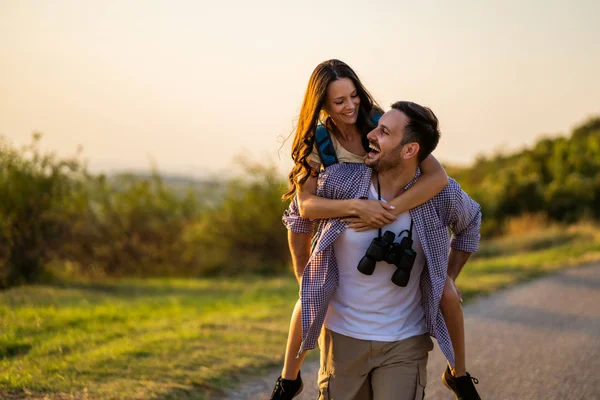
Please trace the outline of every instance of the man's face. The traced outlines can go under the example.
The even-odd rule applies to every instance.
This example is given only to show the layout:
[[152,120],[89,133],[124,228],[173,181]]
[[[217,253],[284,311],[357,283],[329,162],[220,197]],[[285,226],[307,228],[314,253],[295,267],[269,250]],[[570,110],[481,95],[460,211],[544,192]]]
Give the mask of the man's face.
[[369,167],[379,172],[394,168],[409,160],[414,159],[419,148],[417,143],[409,143],[401,145],[406,127],[409,122],[408,118],[403,112],[393,109],[384,114],[380,119],[377,127],[370,132],[367,136],[370,144],[370,150],[365,159],[365,164]]

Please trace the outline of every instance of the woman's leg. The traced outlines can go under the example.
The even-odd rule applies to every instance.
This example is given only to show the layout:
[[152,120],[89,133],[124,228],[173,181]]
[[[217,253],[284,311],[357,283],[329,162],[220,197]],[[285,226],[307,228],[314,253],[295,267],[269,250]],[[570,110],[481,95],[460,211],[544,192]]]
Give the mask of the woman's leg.
[[466,361],[465,344],[464,321],[462,309],[460,301],[460,296],[452,279],[448,277],[445,284],[441,301],[440,306],[453,346],[455,357],[455,367],[452,374],[457,377],[466,375]]
[[[297,376],[304,359],[304,354],[296,359],[301,344],[302,336],[301,301],[298,299],[291,318],[283,369],[282,372],[282,378],[288,380],[295,380]],[[288,231],[288,243],[292,260],[295,275],[301,289],[301,283],[303,274],[310,257],[311,249],[311,236],[291,231]]]
[[290,325],[282,374],[282,378],[288,380],[295,380],[305,357],[305,351],[298,359],[297,356],[302,340],[302,329],[301,306],[301,301],[298,299],[291,317]]
[[[271,396],[271,400],[288,400],[299,394],[302,390],[302,382],[299,374],[300,368],[304,359],[304,354],[297,358],[302,339],[301,301],[297,300],[291,319],[290,324],[282,374],[278,379],[276,383]],[[288,233],[288,241],[295,275],[300,287],[303,273],[310,256],[311,246],[311,236],[306,234],[297,233],[290,230]]]
[[300,357],[296,358],[301,344],[302,337],[301,304],[300,300],[298,300],[293,311],[291,320],[286,349],[284,364],[281,376],[276,381],[275,386],[271,395],[270,400],[291,400],[302,392],[303,384],[300,375],[300,368],[304,359],[304,352]]

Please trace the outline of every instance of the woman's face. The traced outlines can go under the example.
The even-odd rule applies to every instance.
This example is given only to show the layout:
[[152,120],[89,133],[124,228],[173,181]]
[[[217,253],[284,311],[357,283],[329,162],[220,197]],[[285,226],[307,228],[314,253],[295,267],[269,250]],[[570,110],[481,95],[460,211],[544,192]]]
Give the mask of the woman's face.
[[347,78],[341,78],[332,82],[328,86],[326,99],[324,109],[336,125],[343,124],[355,124],[357,120],[360,101],[357,90],[351,79]]

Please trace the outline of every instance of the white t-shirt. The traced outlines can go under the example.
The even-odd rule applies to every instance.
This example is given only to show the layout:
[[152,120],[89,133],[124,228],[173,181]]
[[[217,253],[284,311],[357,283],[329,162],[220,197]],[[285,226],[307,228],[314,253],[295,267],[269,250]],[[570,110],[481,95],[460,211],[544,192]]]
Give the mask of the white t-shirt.
[[[424,253],[414,226],[412,235],[413,247],[417,254],[410,276],[409,284],[405,287],[396,286],[391,280],[393,273],[397,270],[396,266],[382,261],[376,263],[375,272],[371,275],[366,275],[357,270],[358,263],[365,254],[371,242],[379,234],[377,229],[362,232],[346,229],[333,244],[339,272],[339,285],[330,303],[324,325],[332,331],[358,339],[391,342],[426,333],[426,327],[424,309],[421,302],[422,296],[420,285],[420,279],[425,263]],[[395,242],[400,242],[405,233],[400,237],[396,236],[402,231],[410,229],[411,215],[407,212],[398,216],[396,221],[382,228],[382,234],[389,229],[396,234]],[[369,199],[377,199],[377,191],[372,184]]]

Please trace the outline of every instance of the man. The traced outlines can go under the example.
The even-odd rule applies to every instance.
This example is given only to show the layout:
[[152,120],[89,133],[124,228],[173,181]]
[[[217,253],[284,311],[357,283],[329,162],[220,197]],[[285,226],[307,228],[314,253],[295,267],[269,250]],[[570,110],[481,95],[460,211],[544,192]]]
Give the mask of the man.
[[[456,278],[471,253],[477,250],[481,217],[479,206],[464,193],[455,181],[451,180],[449,185],[433,199],[407,213],[399,215],[398,219],[381,230],[393,232],[397,243],[409,235],[416,253],[406,286],[398,286],[402,279],[391,280],[399,265],[405,267],[404,263],[384,255],[383,260],[371,257],[371,262],[363,259],[374,238],[380,236],[377,231],[355,232],[344,227],[353,219],[333,219],[325,221],[319,226],[318,239],[302,278],[303,351],[314,348],[322,326],[326,327],[320,339],[321,357],[319,384],[322,399],[419,399],[424,396],[427,356],[432,347],[429,335],[436,337],[442,350],[452,366],[454,356],[446,325],[440,310],[441,295],[447,279]],[[371,147],[364,164],[335,164],[319,176],[318,195],[334,199],[371,198],[392,199],[406,190],[420,177],[419,163],[436,148],[439,138],[438,121],[431,110],[410,102],[397,102],[381,119],[377,128],[368,135]],[[363,272],[375,267],[371,276],[357,271],[360,262]],[[448,227],[455,233],[451,246]],[[449,375],[447,381],[449,386],[456,384]]]

